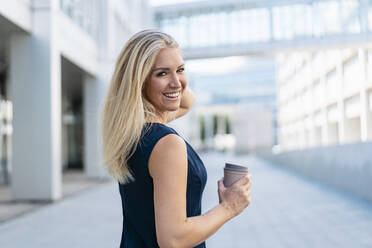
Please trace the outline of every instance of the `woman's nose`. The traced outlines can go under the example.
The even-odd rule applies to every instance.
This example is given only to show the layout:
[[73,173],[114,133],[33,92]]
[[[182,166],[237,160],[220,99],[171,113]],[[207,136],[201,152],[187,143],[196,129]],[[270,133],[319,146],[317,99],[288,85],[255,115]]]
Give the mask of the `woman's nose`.
[[181,87],[182,84],[181,84],[179,76],[178,77],[177,73],[174,73],[171,78],[170,84],[171,86],[176,88]]

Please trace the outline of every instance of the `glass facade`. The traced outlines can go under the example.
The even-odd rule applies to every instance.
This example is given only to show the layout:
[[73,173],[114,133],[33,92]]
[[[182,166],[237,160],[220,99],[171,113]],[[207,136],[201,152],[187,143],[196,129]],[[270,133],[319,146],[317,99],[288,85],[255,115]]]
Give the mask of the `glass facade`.
[[368,12],[368,27],[369,31],[372,31],[372,0],[369,1]]
[[[183,48],[221,46],[269,41],[295,40],[305,38],[317,38],[327,36],[347,34],[354,34],[372,31],[372,1],[352,0],[330,0],[328,1],[310,1],[307,3],[292,3],[284,4],[278,1],[274,1],[267,3],[265,7],[250,5],[234,7],[204,9],[197,11],[183,11],[181,9],[171,14],[164,12],[158,12],[155,18],[159,28],[173,35]],[[367,30],[362,30],[363,24]]]

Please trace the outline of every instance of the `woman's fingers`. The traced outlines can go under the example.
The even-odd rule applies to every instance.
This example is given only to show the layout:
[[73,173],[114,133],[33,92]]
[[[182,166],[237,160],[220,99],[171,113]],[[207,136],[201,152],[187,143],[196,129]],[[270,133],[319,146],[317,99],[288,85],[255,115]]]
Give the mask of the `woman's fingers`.
[[249,192],[250,194],[251,180],[251,175],[248,175],[238,181],[237,183],[236,181],[235,187],[242,191],[243,192],[247,192],[245,193]]
[[246,175],[242,178],[238,180],[238,181],[234,184],[238,187],[248,184],[250,182],[250,178],[249,174],[247,175]]

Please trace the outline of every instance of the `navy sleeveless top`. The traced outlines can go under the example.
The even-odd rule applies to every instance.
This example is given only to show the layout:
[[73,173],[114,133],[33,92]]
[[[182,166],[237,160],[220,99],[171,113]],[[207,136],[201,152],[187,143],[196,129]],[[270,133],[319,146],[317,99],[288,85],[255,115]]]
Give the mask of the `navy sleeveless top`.
[[[148,169],[148,161],[155,144],[163,137],[169,134],[175,134],[181,136],[173,129],[160,123],[146,123],[143,129],[141,137],[134,153],[128,160],[128,165],[135,179],[134,181],[124,185],[119,182],[119,189],[122,201],[123,215],[123,227],[120,248],[150,248],[159,247],[157,242],[155,224],[154,204],[153,193],[153,181]],[[197,154],[189,144],[185,141],[187,148],[188,167],[186,199],[187,211],[187,217],[189,217],[201,215],[201,207],[202,195],[207,179],[207,173],[203,163]],[[204,242],[195,247],[200,248],[206,247]]]

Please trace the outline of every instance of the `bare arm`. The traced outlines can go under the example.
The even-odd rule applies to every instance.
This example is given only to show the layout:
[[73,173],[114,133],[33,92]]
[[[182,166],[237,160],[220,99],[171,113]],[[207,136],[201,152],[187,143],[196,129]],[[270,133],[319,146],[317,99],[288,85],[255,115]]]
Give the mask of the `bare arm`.
[[[154,199],[156,230],[158,243],[162,248],[171,247],[192,247],[204,241],[218,230],[222,225],[242,211],[249,204],[247,195],[242,191],[246,192],[250,184],[248,178],[239,181],[239,193],[229,192],[225,189],[222,189],[222,199],[221,203],[203,215],[188,218],[186,214],[186,196],[187,174],[187,155],[186,146],[183,140],[177,135],[171,134],[162,138],[155,146],[149,161],[149,168],[154,184]],[[230,196],[235,196],[234,200]]]

